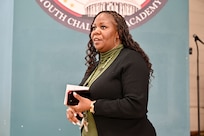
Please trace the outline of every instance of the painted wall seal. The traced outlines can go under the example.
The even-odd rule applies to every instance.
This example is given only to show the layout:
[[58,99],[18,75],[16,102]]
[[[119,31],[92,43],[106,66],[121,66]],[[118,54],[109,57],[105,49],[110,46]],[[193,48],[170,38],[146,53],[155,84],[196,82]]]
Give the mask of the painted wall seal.
[[113,10],[121,14],[125,18],[126,22],[130,29],[133,29],[138,27],[150,20],[153,17],[162,9],[167,2],[167,0],[125,0],[127,1],[121,0],[36,0],[36,1],[41,8],[49,15],[54,19],[65,26],[74,30],[79,31],[85,33],[89,33],[90,29],[90,27],[93,17],[99,12],[103,10]]

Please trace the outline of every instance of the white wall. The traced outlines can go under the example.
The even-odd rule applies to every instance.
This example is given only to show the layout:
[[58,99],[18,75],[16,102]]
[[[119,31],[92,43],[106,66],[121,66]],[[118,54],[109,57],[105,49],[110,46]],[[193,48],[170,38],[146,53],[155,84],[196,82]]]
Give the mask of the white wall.
[[0,0],[0,47],[0,136],[9,136],[10,134],[10,113],[11,95],[11,84],[12,58],[12,44],[13,24],[13,0]]
[[[190,130],[193,131],[197,131],[198,127],[198,123],[197,118],[198,118],[197,105],[197,52],[196,45],[194,41],[193,34],[197,34],[202,41],[204,41],[204,0],[189,0],[189,28],[189,46],[192,47],[193,51],[192,55],[189,56],[190,74],[189,72],[190,80]],[[198,41],[199,53],[199,65],[200,85],[200,114],[201,122],[200,120],[201,126],[201,130],[204,130],[204,96],[204,69],[203,71],[204,65],[204,45],[203,45],[199,42]]]

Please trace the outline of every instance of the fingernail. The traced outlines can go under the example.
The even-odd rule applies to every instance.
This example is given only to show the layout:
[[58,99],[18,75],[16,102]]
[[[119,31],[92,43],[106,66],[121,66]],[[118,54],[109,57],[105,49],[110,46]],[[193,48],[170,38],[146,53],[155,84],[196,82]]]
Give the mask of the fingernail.
[[74,122],[71,123],[74,125],[76,125],[76,123]]
[[75,118],[77,115],[75,112],[74,114]]
[[74,92],[73,91],[73,95],[76,95],[78,93]]
[[80,126],[81,125],[80,122],[77,122],[77,125]]

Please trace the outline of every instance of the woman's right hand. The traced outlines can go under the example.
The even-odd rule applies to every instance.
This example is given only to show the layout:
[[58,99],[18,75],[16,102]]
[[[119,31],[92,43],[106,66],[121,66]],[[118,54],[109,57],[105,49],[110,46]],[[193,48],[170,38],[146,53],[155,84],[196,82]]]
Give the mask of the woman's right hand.
[[71,106],[67,108],[66,113],[67,119],[75,125],[79,125],[80,127],[80,122],[77,118],[77,114],[81,117],[83,117],[83,115],[84,114],[75,112],[73,108],[71,108]]

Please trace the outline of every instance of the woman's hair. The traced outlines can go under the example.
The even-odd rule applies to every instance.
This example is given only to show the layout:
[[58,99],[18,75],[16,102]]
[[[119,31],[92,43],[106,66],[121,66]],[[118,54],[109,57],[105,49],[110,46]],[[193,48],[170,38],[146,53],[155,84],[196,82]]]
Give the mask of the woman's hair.
[[[99,14],[104,13],[111,15],[112,15],[115,21],[117,26],[116,27],[117,30],[119,35],[119,38],[124,47],[125,48],[129,48],[138,52],[139,52],[144,59],[149,70],[149,79],[151,75],[152,76],[153,76],[153,72],[152,65],[149,60],[149,58],[139,45],[137,42],[132,39],[132,35],[130,34],[129,29],[124,18],[121,15],[114,11],[101,11],[95,16],[91,25],[92,26],[95,19]],[[87,54],[85,58],[86,62],[86,64],[88,67],[86,73],[87,74],[89,75],[93,70],[96,67],[97,63],[97,59],[96,59],[98,54],[99,54],[95,48],[93,44],[93,42],[91,38],[91,34],[93,30],[91,28],[89,36],[90,39],[87,45],[88,47],[87,51],[86,49],[86,54]]]

